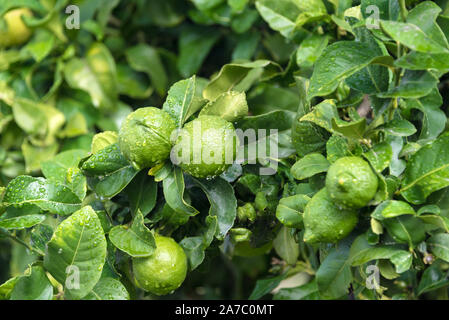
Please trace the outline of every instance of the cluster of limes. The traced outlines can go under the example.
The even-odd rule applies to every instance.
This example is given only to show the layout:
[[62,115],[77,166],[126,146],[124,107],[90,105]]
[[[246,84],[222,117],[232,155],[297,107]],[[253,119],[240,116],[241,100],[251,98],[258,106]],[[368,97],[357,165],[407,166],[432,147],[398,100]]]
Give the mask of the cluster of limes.
[[[136,110],[126,118],[119,131],[118,141],[121,152],[137,169],[151,168],[165,162],[171,156],[172,161],[177,164],[187,173],[198,178],[207,178],[216,176],[224,172],[230,165],[235,158],[236,148],[235,129],[231,123],[217,116],[202,115],[186,124],[182,129],[178,131],[175,122],[169,114],[163,110],[153,107],[144,107]],[[187,271],[187,259],[182,247],[171,238],[156,235],[156,252],[149,257],[133,258],[133,268],[134,276],[138,285],[145,290],[157,295],[167,294],[178,288],[185,279]],[[204,150],[211,152],[210,156],[215,161],[206,161],[204,157]]]
[[311,243],[335,243],[344,238],[353,230],[358,221],[358,209],[368,205],[375,195],[378,187],[378,178],[366,161],[359,157],[344,157],[339,159],[331,165],[327,173],[325,187],[316,194],[313,197],[306,206],[303,219],[305,228],[304,241]]
[[232,163],[235,158],[238,141],[235,137],[235,129],[231,123],[217,116],[202,115],[188,123],[178,132],[175,122],[168,113],[163,110],[153,107],[139,108],[126,118],[119,132],[119,145],[122,152],[137,169],[150,168],[164,162],[171,156],[171,160],[182,168],[187,173],[198,178],[211,178],[224,172]]

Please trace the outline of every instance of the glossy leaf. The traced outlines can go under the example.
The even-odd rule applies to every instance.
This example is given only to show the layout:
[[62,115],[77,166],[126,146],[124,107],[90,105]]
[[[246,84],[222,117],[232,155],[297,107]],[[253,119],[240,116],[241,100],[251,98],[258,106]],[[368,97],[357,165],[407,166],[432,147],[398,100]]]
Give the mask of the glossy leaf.
[[310,81],[310,86],[307,95],[309,99],[318,96],[325,96],[333,92],[337,87],[339,82],[343,80],[372,63],[379,55],[371,50],[369,46],[363,43],[346,41],[341,41],[331,45],[325,49],[323,53],[317,60],[312,77]]
[[29,176],[19,176],[10,182],[7,187],[3,199],[3,204],[7,206],[16,206],[28,204],[36,205],[43,210],[62,215],[67,215],[81,208],[81,201],[70,189],[64,186],[42,178],[36,178]]
[[99,219],[95,212],[91,207],[87,206],[71,215],[71,216],[58,225],[51,240],[48,244],[48,249],[44,259],[44,267],[57,281],[65,286],[65,294],[68,298],[79,299],[84,297],[93,289],[100,278],[103,267],[106,257],[106,241],[102,227]]
[[401,192],[402,196],[408,201],[414,204],[420,204],[424,202],[427,197],[433,192],[443,188],[449,185],[446,177],[449,173],[449,155],[447,152],[449,145],[449,135],[445,134],[430,144],[423,147],[410,158],[404,176]]
[[319,173],[326,172],[330,165],[327,159],[323,155],[316,153],[312,153],[314,154],[309,154],[297,161],[291,168],[291,172],[294,178],[298,180],[302,180],[313,176]]
[[144,219],[141,212],[137,211],[130,226],[125,225],[113,227],[109,233],[109,238],[113,245],[122,251],[133,257],[144,257],[151,256],[156,248],[155,241],[152,233],[144,224]]

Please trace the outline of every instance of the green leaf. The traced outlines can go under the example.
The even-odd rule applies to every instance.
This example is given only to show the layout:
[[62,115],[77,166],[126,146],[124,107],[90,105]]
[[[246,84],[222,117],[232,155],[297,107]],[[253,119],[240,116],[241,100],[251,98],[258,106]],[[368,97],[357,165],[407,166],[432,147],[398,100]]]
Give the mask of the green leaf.
[[144,225],[144,218],[141,212],[137,211],[132,222],[131,226],[121,225],[112,228],[109,233],[109,238],[113,245],[122,251],[133,257],[147,257],[152,255],[156,247],[154,238],[152,232]]
[[213,115],[218,116],[230,122],[234,122],[241,119],[248,114],[248,105],[246,100],[246,96],[244,92],[240,93],[240,92],[229,91],[222,94],[215,100],[210,102],[204,106],[199,115]]
[[113,131],[105,131],[94,135],[91,146],[91,153],[94,154],[107,147],[108,146],[118,142],[118,136],[117,132]]
[[294,228],[298,228],[302,226],[303,216],[304,211],[306,205],[310,199],[307,195],[297,194],[292,196],[280,199],[279,203],[276,209],[276,217],[281,223],[287,227]]
[[11,293],[10,300],[52,300],[53,296],[53,287],[46,275],[44,269],[40,266],[36,265],[28,269],[29,274],[19,277]]
[[9,300],[10,298],[11,293],[15,285],[19,279],[20,277],[18,276],[16,277],[14,277],[8,280],[4,283],[0,285],[0,300]]
[[[154,90],[154,88],[149,84],[147,80],[143,74],[136,71],[127,65],[121,64],[117,64],[117,82],[119,93],[135,99],[145,99],[151,96]],[[166,89],[164,86],[164,90]]]
[[255,287],[252,292],[248,299],[249,300],[257,300],[261,298],[269,293],[275,288],[279,285],[279,283],[288,275],[285,273],[283,274],[269,278],[257,280]]
[[303,114],[299,113],[298,114],[292,126],[292,131],[291,135],[292,143],[296,151],[299,156],[304,156],[312,152],[317,152],[321,151],[325,148],[327,139],[329,135],[327,131],[312,122],[306,121],[301,120]]
[[379,97],[386,98],[394,98],[398,97],[407,98],[420,98],[425,96],[429,94],[436,86],[439,80],[433,76],[430,72],[426,71],[421,71],[407,70],[401,80],[399,86],[395,87],[387,92],[382,93],[378,94]]
[[42,172],[46,178],[64,184],[66,183],[67,173],[69,168],[76,167],[81,159],[87,155],[87,151],[78,149],[73,149],[68,151],[62,152],[57,155],[51,159],[42,163],[41,165],[42,169]]
[[358,42],[346,41],[339,41],[326,48],[316,62],[307,95],[309,100],[316,96],[325,96],[333,92],[338,86],[339,82],[345,79],[374,62],[380,56],[375,52],[366,44]]
[[333,132],[332,123],[332,119],[339,117],[336,105],[334,100],[324,100],[313,108],[311,112],[303,116],[299,121],[309,121],[325,129],[330,132]]
[[351,247],[350,252],[350,260],[352,266],[359,266],[364,264],[370,261],[381,259],[388,259],[395,265],[397,273],[402,273],[410,269],[412,262],[412,254],[405,250],[399,249],[393,246],[381,245],[374,246],[370,245],[366,239],[366,235],[361,235],[354,241]]
[[94,287],[100,278],[106,258],[106,241],[100,221],[94,210],[91,207],[87,206],[72,214],[57,227],[51,240],[48,244],[48,248],[47,253],[44,258],[44,267],[58,282],[64,285],[65,289],[65,295],[69,298],[80,299],[87,295]]
[[417,26],[411,23],[398,22],[394,21],[381,21],[381,26],[384,31],[396,41],[409,48],[415,51],[426,53],[432,53],[436,54],[443,53],[448,53],[449,50],[441,45],[430,37]]
[[400,192],[403,197],[409,202],[416,204],[420,204],[424,203],[426,198],[432,193],[449,185],[449,181],[447,178],[449,175],[449,134],[444,134],[434,141],[434,142],[423,147],[411,157],[407,164],[402,185]]
[[332,118],[331,123],[332,121],[332,131],[339,133],[348,138],[358,139],[362,139],[366,130],[366,118],[361,118],[355,121],[348,122],[342,120],[338,118]]
[[[390,81],[389,76],[389,71],[387,67],[379,65],[370,65],[354,74],[345,81],[350,87],[366,94],[373,94],[382,92],[387,90]],[[368,28],[364,27],[358,27],[353,29],[357,40],[369,46],[371,50],[379,56],[386,55],[387,51],[384,45],[379,43]]]
[[291,288],[282,288],[274,295],[273,300],[320,300],[320,296],[318,290],[316,280],[312,280],[312,281],[303,285],[297,287]]
[[297,51],[296,56],[296,62],[298,66],[303,67],[312,67],[325,48],[327,47],[330,38],[326,35],[322,35],[312,34],[302,41]]
[[79,165],[83,171],[87,176],[87,183],[98,195],[107,198],[111,198],[123,190],[133,179],[139,171],[134,168],[123,155],[118,147],[117,143],[108,146],[102,149],[88,158],[81,161]]
[[118,93],[117,87],[116,68],[114,60],[107,47],[99,43],[95,43],[89,50],[85,59],[73,58],[65,65],[64,70],[65,78],[70,87],[88,92],[92,100],[92,103],[95,107],[107,110],[114,110],[116,106]]
[[63,125],[65,120],[64,118],[64,114],[57,109],[50,105],[36,102],[28,99],[16,97],[12,106],[13,113],[15,121],[19,127],[29,134],[37,137],[41,139],[45,139],[48,145],[54,141],[55,135]]
[[445,231],[445,232],[449,232],[449,218],[446,217],[441,215],[429,215],[425,214],[427,215],[420,215],[419,217],[424,223],[434,225]]
[[32,40],[25,46],[23,50],[29,52],[36,62],[40,62],[48,56],[52,50],[54,46],[56,38],[51,32],[45,29],[37,29],[36,33]]
[[446,73],[449,68],[449,53],[435,54],[431,54],[413,51],[395,61],[395,66],[406,69],[415,70],[423,70],[434,69]]
[[301,11],[297,5],[292,1],[284,0],[259,0],[255,2],[257,10],[262,17],[269,25],[272,29],[277,31],[281,33],[284,37],[288,38],[292,37],[296,29],[296,20],[299,15]]
[[286,262],[290,265],[295,265],[298,259],[299,253],[299,244],[295,240],[292,234],[293,229],[288,228],[283,226],[273,241],[273,246],[277,254]]
[[189,263],[189,267],[191,271],[197,268],[203,261],[205,257],[205,251],[210,245],[213,240],[215,234],[217,229],[217,216],[206,216],[206,226],[200,231],[200,235],[191,237],[186,237],[179,243],[183,248],[188,258]]
[[218,224],[215,236],[217,239],[222,240],[231,228],[233,226],[237,213],[237,200],[235,196],[233,187],[226,181],[219,177],[212,180],[198,179],[193,179],[194,183],[201,188],[208,198],[210,204],[209,215],[212,216],[216,216]]
[[7,186],[3,200],[3,205],[8,206],[18,206],[28,204],[36,205],[43,210],[62,215],[67,215],[81,208],[81,201],[70,189],[64,186],[42,178],[36,178],[29,176],[19,176],[11,181]]
[[326,144],[326,150],[327,160],[331,163],[333,163],[341,157],[350,156],[352,155],[347,139],[338,135],[332,135],[328,140]]
[[424,224],[418,217],[409,215],[402,215],[402,216],[386,219],[381,222],[386,228],[388,232],[393,238],[396,242],[401,243],[406,243],[412,248],[421,242],[425,240],[425,231]]
[[42,253],[44,257],[45,253],[47,247],[47,243],[50,241],[53,234],[53,229],[51,226],[44,224],[40,224],[38,225],[32,229],[30,237],[31,237],[31,246]]
[[382,128],[387,132],[392,135],[397,136],[408,136],[413,135],[417,131],[414,125],[410,122],[404,119],[395,119],[391,121],[390,121],[385,125]]
[[184,177],[182,171],[179,167],[174,167],[174,168],[167,177],[163,180],[163,191],[165,199],[168,205],[175,211],[179,214],[182,214],[190,216],[194,216],[199,213],[196,209],[187,203],[184,198],[185,186]]
[[147,175],[145,171],[141,171],[131,182],[124,191],[128,196],[132,213],[135,214],[139,211],[145,216],[151,212],[156,205],[157,191],[157,184],[153,178]]
[[425,1],[415,6],[408,14],[407,17],[407,22],[413,24],[417,26],[428,36],[434,41],[444,47],[449,48],[448,42],[443,32],[440,28],[436,22],[439,15],[442,10],[439,6],[432,1]]
[[46,219],[46,215],[31,214],[33,215],[26,215],[12,218],[4,219],[0,220],[0,228],[3,228],[9,230],[19,230],[29,228],[41,223]]
[[444,130],[447,120],[447,118],[444,112],[439,108],[443,104],[443,100],[437,88],[434,88],[428,95],[418,99],[406,99],[405,102],[408,108],[420,110],[423,114],[423,120],[422,127],[420,135],[420,139],[427,139],[431,140],[436,138]]
[[168,83],[168,79],[164,68],[158,53],[156,49],[146,44],[140,44],[126,50],[126,57],[129,64],[133,69],[137,71],[146,73],[150,78],[153,85],[161,96],[165,94]]
[[82,299],[84,300],[130,300],[129,294],[125,286],[118,280],[109,277],[101,278],[89,294]]
[[418,296],[424,293],[436,290],[445,287],[449,285],[449,281],[447,273],[442,272],[439,265],[432,265],[425,269],[421,277],[417,290],[417,294]]
[[314,154],[309,154],[305,156],[296,162],[290,169],[291,173],[295,179],[299,180],[303,180],[307,178],[311,177],[319,173],[326,172],[330,165],[327,159],[323,155],[316,153],[312,153]]
[[[239,90],[239,86],[242,85],[244,79],[254,70],[260,70],[262,74],[257,78],[266,79],[271,77],[280,71],[280,66],[273,62],[266,60],[258,60],[251,62],[225,64],[220,71],[210,82],[205,88],[203,92],[203,98],[213,101],[226,91],[236,91],[240,92],[245,90]],[[252,78],[248,82],[253,83]]]
[[37,170],[41,169],[41,164],[46,161],[54,157],[58,149],[58,145],[55,143],[51,145],[42,147],[33,145],[27,142],[29,141],[24,141],[21,147],[22,151],[25,161],[25,167],[27,174]]
[[371,215],[374,219],[381,220],[391,218],[403,215],[416,215],[415,210],[407,203],[402,201],[394,200],[387,200],[378,205],[374,211]]
[[194,26],[196,27],[183,28],[179,40],[179,52],[180,52],[177,65],[180,72],[183,77],[189,77],[196,73],[200,68],[204,60],[207,56],[212,48],[218,40],[220,36],[220,33],[213,29],[207,28],[203,28],[199,26]]
[[373,11],[367,10],[368,7],[374,5],[379,9],[379,18],[383,20],[397,20],[399,16],[400,9],[398,1],[394,0],[361,0],[361,13],[365,19],[370,17]]
[[386,141],[381,143],[377,144],[372,148],[368,151],[362,155],[369,161],[371,165],[376,171],[376,172],[381,173],[384,169],[388,167],[392,160],[393,153],[392,148]]
[[89,157],[87,159],[83,159],[79,165],[83,172],[84,173],[89,176],[100,176],[110,174],[131,164],[129,162],[122,153],[119,148],[118,143],[113,144],[109,145],[97,152],[93,154]]
[[435,256],[447,262],[449,262],[449,234],[445,233],[441,233],[435,235],[428,239],[426,243],[427,245]]
[[325,299],[336,299],[348,293],[349,286],[352,280],[352,276],[350,268],[349,253],[349,247],[345,245],[338,245],[338,247],[332,248],[320,266],[316,274],[317,285],[320,296]]
[[163,110],[167,112],[175,121],[176,127],[181,127],[188,118],[199,110],[202,105],[201,93],[199,91],[203,87],[197,81],[196,77],[192,76],[191,78],[176,82],[170,89],[166,100],[163,106]]

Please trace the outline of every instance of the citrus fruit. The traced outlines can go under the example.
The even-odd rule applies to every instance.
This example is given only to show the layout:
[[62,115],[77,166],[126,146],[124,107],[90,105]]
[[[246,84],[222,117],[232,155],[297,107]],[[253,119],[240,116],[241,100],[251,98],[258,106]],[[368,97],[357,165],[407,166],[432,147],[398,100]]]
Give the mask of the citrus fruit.
[[175,123],[168,113],[160,109],[152,107],[147,107],[138,109],[129,115],[125,120],[120,129],[118,140],[120,149],[127,159],[138,169],[152,167],[166,160],[169,156],[172,145],[170,139],[172,133],[176,128]]
[[143,289],[156,295],[165,295],[170,293],[179,287],[185,279],[187,272],[187,258],[181,246],[171,238],[158,235],[155,236],[156,249],[152,256],[140,258],[133,258],[132,262],[133,266],[133,273],[138,285]]
[[172,161],[191,175],[198,178],[212,178],[224,172],[233,162],[235,158],[238,141],[235,132],[234,126],[229,122],[217,116],[203,115],[185,125],[178,136],[177,141],[172,152]]
[[27,8],[22,8],[18,9],[15,9],[8,12],[3,17],[6,23],[6,30],[0,30],[0,47],[7,47],[20,45],[26,42],[30,37],[32,33],[30,29],[26,26],[22,19],[22,16],[26,16],[30,17],[33,16],[32,12]]
[[375,195],[378,187],[378,178],[366,161],[359,157],[342,157],[332,164],[329,169],[326,178],[326,187],[331,198],[339,206],[356,209],[366,206]]
[[336,206],[330,197],[326,188],[324,188],[317,192],[308,203],[305,208],[303,219],[305,228],[304,241],[310,243],[317,243],[321,242],[326,243],[335,243],[344,238],[351,232],[357,223],[358,219],[358,215],[357,212],[351,209],[342,209]]

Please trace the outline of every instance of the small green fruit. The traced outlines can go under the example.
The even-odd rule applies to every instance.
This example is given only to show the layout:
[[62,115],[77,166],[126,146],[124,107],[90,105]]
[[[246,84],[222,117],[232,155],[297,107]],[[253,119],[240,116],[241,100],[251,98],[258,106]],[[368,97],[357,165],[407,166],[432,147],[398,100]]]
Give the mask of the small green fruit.
[[125,120],[119,132],[118,140],[120,149],[127,159],[138,169],[149,168],[165,161],[169,156],[172,145],[170,139],[172,133],[176,128],[174,120],[164,111],[160,109],[152,107],[147,107],[138,109],[129,115]]
[[138,285],[143,289],[156,295],[166,295],[179,288],[185,279],[187,272],[187,258],[181,246],[171,238],[157,235],[155,236],[156,250],[150,257],[138,258],[133,258],[132,262],[133,266],[133,272]]
[[4,15],[4,19],[6,23],[6,30],[0,30],[0,47],[7,48],[5,47],[17,46],[22,44],[26,42],[31,37],[32,32],[25,24],[22,19],[23,16],[31,17],[34,14],[27,8],[22,8],[18,9],[15,9],[8,12]]
[[335,243],[344,238],[353,230],[358,220],[358,215],[356,211],[349,209],[341,209],[334,204],[332,199],[329,197],[327,189],[325,187],[313,196],[306,206],[304,213],[303,220],[305,228],[304,241],[310,243]]
[[338,206],[355,209],[361,208],[367,205],[376,194],[378,186],[378,178],[366,161],[359,157],[344,157],[339,159],[330,166],[326,178],[326,187],[329,193],[330,198],[333,199]]
[[179,165],[182,169],[191,175],[198,178],[212,178],[222,173],[232,164],[235,159],[238,143],[234,127],[231,123],[217,116],[203,115],[185,125],[178,137],[172,152],[172,159],[174,163]]

